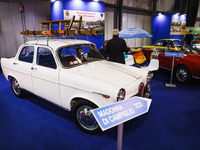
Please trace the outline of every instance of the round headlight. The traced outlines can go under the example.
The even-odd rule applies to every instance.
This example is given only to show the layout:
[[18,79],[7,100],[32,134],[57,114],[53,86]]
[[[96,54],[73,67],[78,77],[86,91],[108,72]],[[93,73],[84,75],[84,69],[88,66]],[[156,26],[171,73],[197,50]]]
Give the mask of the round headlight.
[[118,101],[120,101],[124,99],[126,94],[126,93],[125,89],[121,88],[118,93],[117,100]]

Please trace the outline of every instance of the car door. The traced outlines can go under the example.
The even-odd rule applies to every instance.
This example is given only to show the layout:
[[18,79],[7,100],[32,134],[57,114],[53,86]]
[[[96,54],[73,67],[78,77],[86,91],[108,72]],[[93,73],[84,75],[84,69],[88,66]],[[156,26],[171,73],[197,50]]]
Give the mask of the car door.
[[58,82],[58,78],[59,70],[56,63],[55,58],[50,48],[46,46],[38,46],[37,49],[36,61],[32,68],[32,73],[33,89],[35,94],[52,102],[56,104],[60,105],[59,86]]
[[19,51],[19,55],[17,55],[14,62],[13,63],[14,67],[14,71],[13,75],[18,81],[21,87],[22,88],[32,92],[32,81],[31,74],[32,70],[31,69],[33,65],[34,55],[34,46],[29,46],[25,45],[21,47],[20,47]]
[[172,62],[173,58],[172,56],[167,56],[166,57],[165,52],[171,52],[171,50],[167,47],[162,47],[164,48],[160,48],[156,50],[159,54],[158,58],[159,60],[159,66],[163,68],[171,70],[172,66]]

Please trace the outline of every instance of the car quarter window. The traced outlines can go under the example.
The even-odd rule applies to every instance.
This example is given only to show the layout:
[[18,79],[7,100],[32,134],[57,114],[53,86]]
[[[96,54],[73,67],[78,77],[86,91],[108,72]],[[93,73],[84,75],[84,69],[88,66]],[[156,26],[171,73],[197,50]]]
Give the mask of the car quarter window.
[[37,65],[43,66],[46,67],[56,69],[57,67],[56,68],[56,63],[52,53],[48,48],[40,47],[38,47],[37,54]]
[[33,62],[34,50],[34,46],[26,46],[24,47],[23,47],[18,59],[18,60],[26,62],[31,63]]

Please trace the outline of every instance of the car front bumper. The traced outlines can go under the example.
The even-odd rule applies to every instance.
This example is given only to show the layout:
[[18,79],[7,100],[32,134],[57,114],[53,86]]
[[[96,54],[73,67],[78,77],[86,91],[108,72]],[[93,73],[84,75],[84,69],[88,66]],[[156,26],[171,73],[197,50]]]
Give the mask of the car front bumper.
[[144,83],[140,83],[138,95],[137,93],[137,96],[148,98],[151,98],[151,87],[150,83],[147,83],[145,86]]

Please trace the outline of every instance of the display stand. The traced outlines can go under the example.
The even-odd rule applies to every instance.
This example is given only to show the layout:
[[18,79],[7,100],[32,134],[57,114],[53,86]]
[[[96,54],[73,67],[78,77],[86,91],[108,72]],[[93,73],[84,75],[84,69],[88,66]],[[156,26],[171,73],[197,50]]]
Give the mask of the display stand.
[[174,56],[172,56],[173,58],[172,63],[172,67],[171,76],[170,83],[166,83],[165,86],[168,87],[176,87],[176,84],[172,84],[173,75],[174,65]]
[[117,144],[117,150],[122,150],[123,134],[123,123],[119,125],[118,126],[118,131]]
[[[117,150],[122,150],[123,132],[123,123],[127,121],[137,117],[143,114],[148,112],[152,100],[151,99],[135,96],[128,99],[124,100],[102,107],[91,110],[93,115],[98,123],[103,132],[104,131],[115,126],[118,126],[117,143]],[[116,115],[122,117],[118,117],[118,119],[114,119]]]

